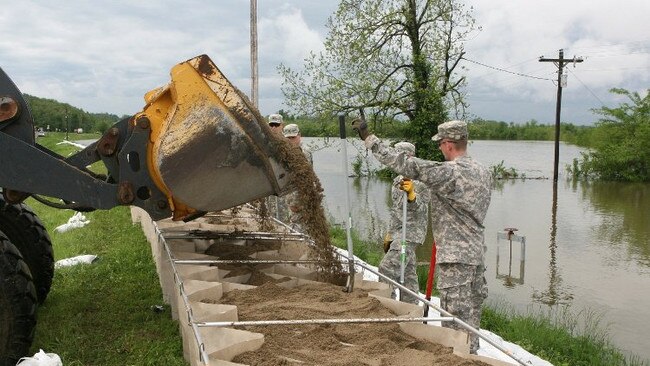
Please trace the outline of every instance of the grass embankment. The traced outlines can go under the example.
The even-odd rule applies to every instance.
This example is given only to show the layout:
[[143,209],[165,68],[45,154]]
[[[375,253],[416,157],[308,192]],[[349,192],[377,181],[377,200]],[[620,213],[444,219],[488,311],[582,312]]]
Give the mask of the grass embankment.
[[48,298],[38,311],[38,320],[32,354],[40,349],[58,354],[66,365],[185,365],[177,322],[172,321],[168,306],[162,314],[152,311],[151,306],[162,304],[162,295],[150,248],[139,226],[131,223],[129,208],[121,207],[108,211],[97,211],[85,214],[90,221],[87,226],[62,233],[53,232],[53,228],[65,222],[72,215],[71,211],[55,210],[30,200],[29,204],[43,221],[51,235],[56,260],[83,254],[96,254],[100,259],[92,265],[80,265],[56,270],[51,291]]
[[[605,329],[600,328],[599,318],[593,314],[586,315],[565,313],[560,315],[554,314],[543,314],[539,312],[523,315],[506,306],[489,307],[484,305],[481,322],[481,328],[489,330],[497,334],[506,340],[520,345],[532,353],[558,366],[648,366],[649,364],[635,357],[627,357],[620,351],[611,345]],[[353,231],[352,236],[355,255],[369,264],[377,266],[384,255],[379,243],[360,240],[358,236]],[[338,227],[332,227],[330,231],[333,244],[340,248],[347,249],[347,242],[345,229]],[[427,278],[428,266],[418,266],[417,270],[421,290],[424,294]],[[586,324],[580,327],[579,322]],[[434,297],[436,292],[434,287]]]
[[[75,212],[51,208],[30,199],[26,202],[33,209],[43,222],[51,237],[56,260],[83,254],[94,254],[100,258],[95,264],[56,269],[50,294],[38,311],[38,320],[31,355],[40,349],[58,354],[66,365],[185,365],[177,322],[172,321],[168,306],[161,314],[151,310],[152,305],[162,305],[162,295],[150,248],[139,225],[132,224],[128,207],[120,207],[107,211],[96,211],[84,214],[91,221],[87,226],[62,233],[55,232],[54,228],[66,222]],[[36,142],[64,156],[79,150],[68,144],[58,144],[64,137],[65,133],[49,133],[44,137],[39,137]],[[70,139],[96,139],[99,135],[87,134],[70,134]]]

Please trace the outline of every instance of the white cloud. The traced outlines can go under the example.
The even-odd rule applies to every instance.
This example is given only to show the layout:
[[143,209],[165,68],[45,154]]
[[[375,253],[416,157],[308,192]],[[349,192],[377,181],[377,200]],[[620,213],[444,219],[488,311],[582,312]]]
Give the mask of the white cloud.
[[[249,0],[214,1],[188,0],[136,1],[24,0],[3,8],[0,14],[0,65],[24,92],[38,96],[57,99],[93,112],[132,114],[142,109],[144,93],[167,82],[172,65],[200,54],[208,54],[231,82],[247,94],[250,90],[249,27]],[[622,87],[643,92],[650,83],[650,39],[647,35],[647,16],[650,12],[650,2],[644,0],[612,1],[559,1],[468,0],[466,4],[474,6],[477,22],[484,29],[467,42],[467,58],[520,73],[555,80],[557,69],[552,63],[538,63],[539,56],[556,57],[558,48],[564,48],[567,56],[582,56],[586,61],[569,70],[569,84],[563,96],[563,119],[583,123],[594,120],[589,109],[600,105],[598,98],[607,103],[616,99],[606,91],[612,87]],[[282,108],[281,82],[276,69],[280,62],[298,69],[309,52],[322,49],[326,19],[336,10],[337,0],[258,0],[260,110],[265,115]],[[554,118],[556,88],[551,81],[536,80],[489,69],[472,63],[464,63],[468,68],[468,90],[472,113],[483,117],[511,121],[523,121],[534,118],[546,123]]]
[[554,121],[555,111],[557,67],[552,63],[540,63],[538,57],[557,58],[559,48],[565,49],[564,58],[576,56],[584,58],[584,62],[568,68],[568,85],[563,94],[562,120],[578,123],[589,123],[597,118],[588,109],[600,107],[601,102],[608,104],[615,102],[616,98],[608,93],[608,89],[615,87],[643,90],[648,87],[650,79],[650,40],[647,36],[647,16],[650,12],[650,3],[644,0],[627,0],[624,5],[617,1],[577,1],[569,2],[553,0],[543,2],[498,0],[488,1],[472,0],[467,2],[474,6],[477,22],[484,29],[467,43],[467,58],[514,72],[554,80],[546,81],[523,77],[469,63],[470,72],[468,72],[470,99],[473,114],[488,118],[520,122],[535,118],[545,123]]
[[323,37],[307,23],[300,8],[286,4],[272,12],[269,16],[258,20],[260,76],[259,83],[260,90],[265,90],[260,99],[260,110],[271,112],[276,112],[283,107],[283,96],[281,92],[282,80],[276,69],[279,63],[297,69],[301,68],[304,60],[312,52],[318,52],[323,49]]
[[323,49],[323,39],[318,32],[312,30],[305,20],[300,9],[293,7],[286,6],[284,10],[278,14],[273,14],[272,17],[262,19],[259,24],[261,53],[269,57],[274,60],[286,60],[292,64],[291,66],[298,66],[302,63],[295,61],[304,59],[311,51],[317,52]]

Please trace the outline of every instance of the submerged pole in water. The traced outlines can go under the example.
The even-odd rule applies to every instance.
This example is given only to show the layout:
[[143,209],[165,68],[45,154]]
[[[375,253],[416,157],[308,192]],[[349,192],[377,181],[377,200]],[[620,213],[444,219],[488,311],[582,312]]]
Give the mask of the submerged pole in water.
[[347,144],[345,125],[345,117],[341,114],[339,117],[339,128],[343,155],[342,159],[344,178],[344,182],[346,194],[346,212],[347,214],[346,231],[348,254],[349,261],[348,262],[349,267],[348,272],[348,278],[346,288],[346,292],[352,292],[354,285],[354,264],[353,245],[351,235],[351,224],[350,201],[349,186],[347,182],[348,174],[348,167]]

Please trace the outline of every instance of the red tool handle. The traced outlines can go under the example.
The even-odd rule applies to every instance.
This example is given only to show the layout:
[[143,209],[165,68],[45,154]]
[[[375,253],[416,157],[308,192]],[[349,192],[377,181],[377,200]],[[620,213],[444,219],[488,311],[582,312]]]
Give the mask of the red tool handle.
[[[436,257],[436,244],[434,239],[432,247],[432,252],[431,256],[429,269],[427,281],[425,299],[430,300],[431,299],[433,280],[435,271]],[[424,317],[428,317],[429,306],[425,304],[424,307]]]

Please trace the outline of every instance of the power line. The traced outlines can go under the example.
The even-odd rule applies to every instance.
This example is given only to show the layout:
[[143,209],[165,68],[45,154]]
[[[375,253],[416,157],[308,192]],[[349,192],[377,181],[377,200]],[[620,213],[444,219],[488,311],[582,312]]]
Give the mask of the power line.
[[535,79],[539,80],[552,81],[552,79],[539,77],[525,74],[511,71],[501,68],[484,64],[480,62],[476,61],[463,57],[463,59],[469,62],[485,67],[499,71],[519,76]]
[[569,68],[566,69],[591,93],[592,97],[593,95],[604,107],[605,103],[586,85],[570,68]]

